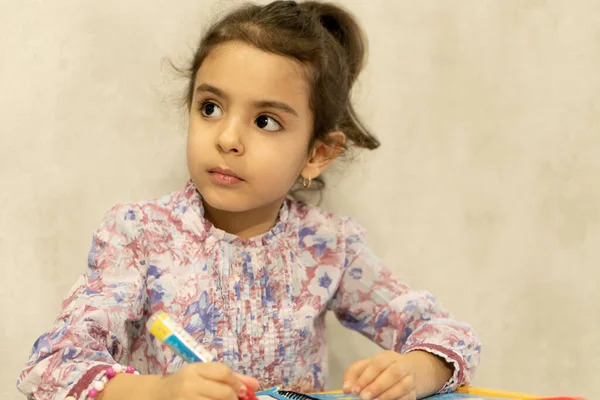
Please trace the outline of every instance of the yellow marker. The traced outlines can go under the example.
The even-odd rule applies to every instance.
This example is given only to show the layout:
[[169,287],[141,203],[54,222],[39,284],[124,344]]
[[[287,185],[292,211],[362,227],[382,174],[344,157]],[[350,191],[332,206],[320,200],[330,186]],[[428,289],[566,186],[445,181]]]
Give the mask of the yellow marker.
[[150,317],[146,325],[149,332],[159,340],[167,345],[181,357],[186,361],[190,363],[197,362],[211,362],[215,361],[214,356],[206,349],[202,346],[173,319],[166,312],[157,312]]

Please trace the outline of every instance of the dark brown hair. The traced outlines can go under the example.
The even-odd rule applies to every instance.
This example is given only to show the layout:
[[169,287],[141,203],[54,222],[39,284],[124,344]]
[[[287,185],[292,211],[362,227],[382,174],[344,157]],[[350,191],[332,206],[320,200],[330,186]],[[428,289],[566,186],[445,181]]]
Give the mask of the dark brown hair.
[[[345,152],[351,147],[375,149],[381,144],[365,127],[359,119],[351,103],[351,89],[364,65],[366,41],[359,25],[350,13],[335,5],[313,1],[300,2],[279,0],[263,6],[247,4],[231,12],[215,23],[204,35],[187,70],[189,81],[186,104],[191,107],[196,73],[209,52],[217,45],[230,41],[243,41],[264,51],[295,59],[307,66],[308,78],[311,89],[310,107],[314,115],[313,135],[309,150],[317,140],[332,145],[327,134],[335,130],[341,130],[346,136]],[[323,178],[316,178],[314,188],[319,190],[324,187]]]

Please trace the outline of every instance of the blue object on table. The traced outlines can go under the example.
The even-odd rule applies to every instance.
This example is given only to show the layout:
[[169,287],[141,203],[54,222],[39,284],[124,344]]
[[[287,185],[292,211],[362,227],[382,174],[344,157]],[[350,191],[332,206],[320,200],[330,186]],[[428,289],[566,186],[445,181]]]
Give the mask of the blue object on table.
[[[308,394],[284,390],[275,387],[255,394],[261,400],[268,400],[260,396],[270,397],[277,400],[360,400],[360,397],[341,393],[330,393]],[[427,398],[429,400],[507,400],[501,398],[454,392],[455,393],[442,394],[434,395]]]

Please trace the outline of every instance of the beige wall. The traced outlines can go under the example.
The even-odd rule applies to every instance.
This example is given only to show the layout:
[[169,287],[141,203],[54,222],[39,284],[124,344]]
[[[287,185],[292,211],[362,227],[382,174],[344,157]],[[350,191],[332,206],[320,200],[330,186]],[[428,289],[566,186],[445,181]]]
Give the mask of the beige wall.
[[[355,163],[353,172],[336,174],[325,207],[354,216],[369,229],[372,247],[407,283],[432,290],[455,315],[474,324],[486,345],[475,384],[545,394],[572,393],[600,399],[598,372],[600,353],[600,73],[600,2],[596,0],[360,1],[343,2],[360,16],[371,40],[370,63],[358,91],[359,109],[384,143],[382,149]],[[173,103],[179,86],[160,60],[165,56],[183,60],[210,15],[227,8],[229,1],[137,1],[0,0],[0,302],[5,316],[0,326],[0,399],[17,399],[13,384],[35,338],[50,326],[60,301],[78,274],[85,270],[91,235],[104,212],[115,202],[149,198],[181,187],[185,178],[184,151],[185,121]],[[354,359],[372,354],[376,350],[359,337],[332,325],[332,386],[339,386],[342,368]]]

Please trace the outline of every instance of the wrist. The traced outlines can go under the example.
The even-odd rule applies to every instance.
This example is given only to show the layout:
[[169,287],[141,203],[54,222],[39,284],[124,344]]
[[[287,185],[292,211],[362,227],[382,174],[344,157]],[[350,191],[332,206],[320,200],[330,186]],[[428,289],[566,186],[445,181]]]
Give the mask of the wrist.
[[150,375],[147,382],[146,389],[145,398],[149,400],[160,400],[164,399],[163,390],[165,383],[165,376]]
[[161,398],[163,377],[155,375],[138,375],[120,374],[109,381],[95,400],[105,400],[126,399],[135,400],[139,399],[150,400],[160,400]]
[[422,350],[415,350],[404,354],[410,362],[416,384],[417,396],[419,398],[437,393],[451,378],[454,372],[454,366],[441,357],[429,352]]

